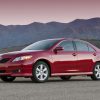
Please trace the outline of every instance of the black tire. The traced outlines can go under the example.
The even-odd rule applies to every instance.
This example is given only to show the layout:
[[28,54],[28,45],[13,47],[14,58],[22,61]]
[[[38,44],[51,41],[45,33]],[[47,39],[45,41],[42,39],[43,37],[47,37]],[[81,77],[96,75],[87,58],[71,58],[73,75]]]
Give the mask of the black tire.
[[16,77],[8,76],[2,76],[0,77],[2,81],[7,82],[13,82],[14,81]]
[[[42,61],[39,61],[33,66],[32,74],[34,75],[31,77],[31,79],[33,82],[36,82],[36,83],[43,83],[43,82],[46,82],[48,79],[50,75],[50,70],[48,64]],[[40,70],[41,68],[40,67],[43,66],[46,69],[46,71],[43,71],[44,69],[42,69],[42,72],[37,70],[38,69]],[[45,73],[45,77],[43,77]],[[37,76],[37,75],[40,75],[40,76]],[[44,78],[43,80],[42,78]],[[40,68],[40,69],[39,68]]]
[[72,77],[70,76],[60,76],[61,79],[65,81],[67,81]]
[[[94,80],[100,80],[100,67],[100,63],[96,63],[93,69],[93,74],[91,75],[91,79]],[[98,70],[99,68],[99,71],[96,70]],[[97,74],[98,72],[98,76]]]

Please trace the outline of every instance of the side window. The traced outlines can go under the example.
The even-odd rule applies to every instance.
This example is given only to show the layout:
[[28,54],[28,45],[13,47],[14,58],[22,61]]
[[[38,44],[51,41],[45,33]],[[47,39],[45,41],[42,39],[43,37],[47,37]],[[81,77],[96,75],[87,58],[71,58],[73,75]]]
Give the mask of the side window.
[[61,42],[59,46],[63,47],[64,49],[64,51],[74,51],[73,42],[71,41],[64,41],[62,42]]
[[92,47],[88,45],[89,52],[95,52],[95,51]]
[[78,52],[79,51],[88,51],[88,45],[83,42],[77,41],[75,41],[76,47]]

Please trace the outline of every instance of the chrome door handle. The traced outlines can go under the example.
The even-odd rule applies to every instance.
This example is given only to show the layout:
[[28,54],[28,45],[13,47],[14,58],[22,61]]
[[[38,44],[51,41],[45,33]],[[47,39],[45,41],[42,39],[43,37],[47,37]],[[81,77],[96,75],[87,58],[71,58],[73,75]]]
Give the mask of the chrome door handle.
[[93,53],[94,56],[96,56],[96,53]]
[[78,54],[74,53],[71,55],[75,56]]

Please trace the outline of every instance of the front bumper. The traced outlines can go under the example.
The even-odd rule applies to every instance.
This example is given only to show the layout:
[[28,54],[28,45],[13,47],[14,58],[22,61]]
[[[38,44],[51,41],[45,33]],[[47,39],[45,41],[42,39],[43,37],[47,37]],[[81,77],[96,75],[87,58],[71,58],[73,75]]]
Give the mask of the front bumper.
[[27,63],[23,63],[21,62],[19,63],[15,62],[17,63],[13,63],[9,62],[11,63],[0,64],[0,76],[9,76],[22,77],[31,77],[32,75],[32,65]]

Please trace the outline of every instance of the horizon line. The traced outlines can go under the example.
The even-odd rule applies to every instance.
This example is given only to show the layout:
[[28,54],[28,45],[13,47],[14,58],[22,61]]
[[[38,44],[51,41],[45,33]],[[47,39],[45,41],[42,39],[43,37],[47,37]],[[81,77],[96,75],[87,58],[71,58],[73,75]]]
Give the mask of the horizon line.
[[17,26],[20,25],[18,26],[25,25],[29,25],[33,23],[38,23],[45,24],[53,22],[61,23],[65,24],[70,23],[76,20],[85,20],[96,19],[100,19],[100,17],[92,17],[90,18],[77,18],[67,22],[57,21],[54,20],[54,21],[43,22],[35,21],[25,24],[0,24],[0,25],[5,26]]

